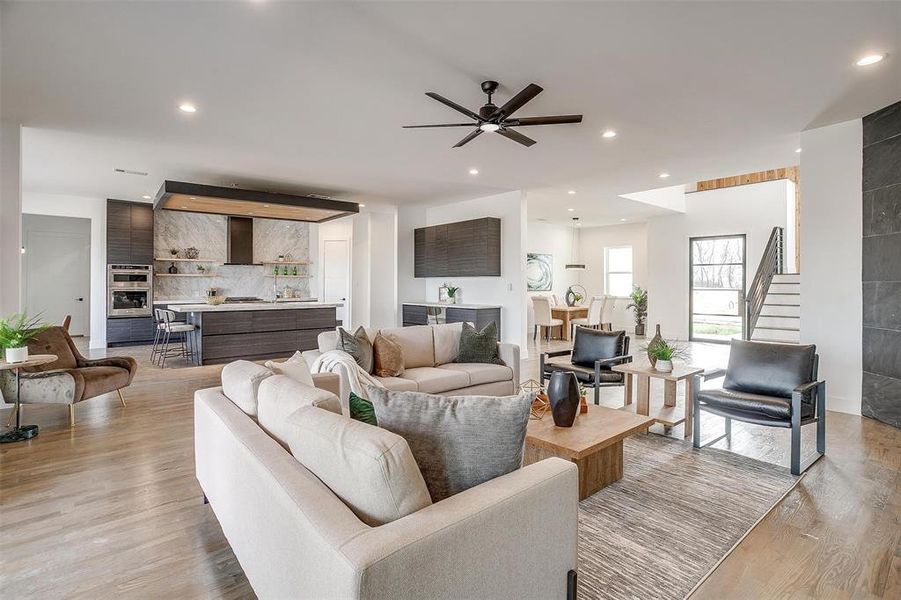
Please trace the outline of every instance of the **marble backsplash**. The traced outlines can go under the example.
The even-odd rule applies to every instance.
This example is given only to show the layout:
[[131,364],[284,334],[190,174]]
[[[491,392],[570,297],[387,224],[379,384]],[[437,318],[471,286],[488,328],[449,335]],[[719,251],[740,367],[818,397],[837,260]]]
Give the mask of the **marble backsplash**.
[[[199,257],[218,264],[202,264],[210,270],[211,277],[154,277],[154,300],[203,299],[209,287],[217,288],[220,294],[228,296],[250,296],[273,298],[276,279],[268,275],[272,273],[272,266],[223,265],[227,258],[227,220],[225,216],[162,210],[155,213],[154,234],[155,258],[164,258],[170,256],[170,248],[180,249],[182,257],[184,249],[193,246],[199,250]],[[279,255],[291,255],[292,261],[310,261],[310,223],[264,219],[254,219],[254,262],[275,261]],[[281,292],[287,284],[300,297],[310,297],[310,279],[288,278],[278,277],[278,287]],[[174,262],[180,273],[196,273],[197,262]],[[166,273],[170,265],[168,261],[155,261],[154,268],[157,273]],[[298,275],[312,274],[311,265],[298,265]]]

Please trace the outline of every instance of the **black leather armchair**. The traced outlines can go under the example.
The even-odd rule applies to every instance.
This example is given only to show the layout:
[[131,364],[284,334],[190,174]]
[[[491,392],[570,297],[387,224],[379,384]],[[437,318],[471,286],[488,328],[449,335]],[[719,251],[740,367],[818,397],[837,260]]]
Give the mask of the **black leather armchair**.
[[594,388],[594,403],[599,405],[599,387],[624,386],[624,375],[610,370],[613,365],[630,362],[633,358],[628,354],[630,340],[624,331],[605,331],[579,326],[575,330],[574,344],[571,350],[544,353],[540,354],[540,375],[542,388],[554,371],[573,372],[580,383]]
[[[798,475],[825,454],[825,406],[826,382],[817,380],[818,356],[814,345],[799,345],[733,340],[727,370],[705,379],[725,376],[722,389],[700,390],[700,375],[695,382],[693,446],[698,449],[702,446],[700,434],[700,410],[726,417],[726,438],[731,437],[731,419],[767,426],[791,428],[791,474]],[[801,426],[817,423],[817,454],[801,468]]]

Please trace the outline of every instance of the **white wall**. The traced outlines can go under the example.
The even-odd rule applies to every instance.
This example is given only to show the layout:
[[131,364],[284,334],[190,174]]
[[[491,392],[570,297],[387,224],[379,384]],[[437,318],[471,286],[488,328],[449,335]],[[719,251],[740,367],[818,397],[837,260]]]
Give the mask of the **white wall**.
[[[580,281],[590,295],[605,294],[605,248],[631,246],[633,253],[633,284],[647,287],[648,272],[647,249],[647,223],[631,223],[622,225],[586,228],[581,231],[581,256],[586,265],[586,270],[579,275]],[[634,332],[634,318],[632,310],[626,308],[630,301],[627,297],[615,298],[612,316],[613,329],[623,329]]]
[[[553,264],[553,276],[552,289],[548,291],[527,292],[528,296],[555,294],[560,301],[564,301],[566,290],[572,285],[579,283],[579,271],[566,271],[565,264],[569,263],[572,250],[572,227],[563,225],[531,221],[527,223],[526,253],[545,254],[552,254]],[[534,321],[532,312],[527,303],[528,327],[531,328]]]
[[369,212],[370,278],[369,305],[369,324],[374,327],[393,327],[398,324],[397,315],[397,258],[396,212]]
[[427,226],[426,207],[414,205],[399,207],[397,213],[397,294],[399,301],[397,306],[395,319],[397,324],[402,324],[402,312],[400,303],[405,300],[410,301],[422,301],[426,299],[426,279],[413,277],[414,269],[414,229]]
[[786,225],[787,201],[789,190],[786,180],[780,180],[756,184],[686,194],[686,213],[650,218],[647,227],[648,303],[649,307],[648,328],[651,332],[658,322],[665,337],[683,340],[688,339],[689,281],[689,238],[699,236],[746,234],[746,275],[747,285],[752,280],[773,227]]
[[862,122],[858,119],[802,133],[801,241],[801,342],[816,344],[820,358],[819,377],[827,381],[827,407],[832,410],[860,415],[862,376]]
[[20,255],[21,241],[21,127],[16,123],[1,121],[0,126],[0,318],[20,311],[21,259]]
[[[486,217],[501,218],[501,277],[429,278],[417,280],[413,277],[412,256],[402,258],[402,269],[398,274],[399,302],[412,301],[438,301],[438,288],[446,281],[461,286],[462,303],[502,305],[501,325],[502,341],[518,344],[524,358],[526,354],[526,296],[525,263],[527,228],[527,207],[524,193],[517,191],[445,205],[427,207],[425,211],[425,223],[417,224],[421,215],[414,209],[400,208],[398,222],[404,224],[398,235],[398,240],[407,247],[412,255],[412,228]],[[400,246],[402,255],[405,247]]]
[[90,348],[106,348],[106,199],[102,198],[57,194],[25,192],[22,197],[22,212],[30,214],[87,218],[91,220],[91,270],[90,293]]

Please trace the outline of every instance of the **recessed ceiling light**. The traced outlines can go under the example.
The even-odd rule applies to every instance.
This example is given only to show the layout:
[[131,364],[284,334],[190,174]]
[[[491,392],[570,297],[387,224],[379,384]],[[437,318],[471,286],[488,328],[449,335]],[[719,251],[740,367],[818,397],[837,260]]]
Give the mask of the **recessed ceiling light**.
[[576,194],[576,191],[574,190],[568,190],[567,194],[572,195]]
[[357,205],[360,207],[361,207],[361,208],[366,206],[367,205],[360,203],[362,204]]
[[189,103],[183,103],[179,105],[179,109],[183,112],[188,113],[195,113],[197,110],[195,106],[193,104]]
[[189,197],[190,200],[195,200],[198,198],[191,196],[193,197]]
[[874,54],[865,56],[856,61],[856,66],[867,66],[875,64],[881,61],[886,57],[882,54]]
[[479,126],[479,129],[485,132],[495,132],[500,129],[500,125],[493,123],[484,123]]
[[576,210],[573,208],[568,208],[567,210],[570,212],[574,212]]
[[667,172],[661,172],[658,177],[661,178],[665,178],[663,179],[670,177],[670,174]]
[[800,147],[795,150],[795,153],[801,153],[802,151],[802,147],[801,149]]
[[186,206],[181,206],[182,209],[186,209],[188,207]]
[[151,196],[149,195],[143,195],[142,198],[145,199],[151,199]]
[[472,168],[468,171],[470,175],[477,175],[479,174],[479,170],[475,168]]
[[263,204],[264,209],[265,208],[269,208],[271,206],[268,204]]
[[602,133],[602,137],[608,139],[616,137],[617,133],[613,130],[606,130]]
[[627,219],[625,218],[621,218],[620,221],[623,222],[627,221]]

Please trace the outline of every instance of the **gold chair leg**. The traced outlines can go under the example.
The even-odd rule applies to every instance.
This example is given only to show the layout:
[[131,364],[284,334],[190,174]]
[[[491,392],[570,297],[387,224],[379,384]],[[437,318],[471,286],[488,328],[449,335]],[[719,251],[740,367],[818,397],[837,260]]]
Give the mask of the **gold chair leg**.
[[121,389],[117,389],[117,394],[118,392],[119,399],[123,407],[126,407],[127,405],[123,395],[121,391]]
[[70,404],[68,405],[69,413],[69,421],[70,427],[74,428],[75,424],[75,406],[74,404]]
[[11,424],[16,413],[17,409],[14,404],[13,408],[10,412],[10,414],[7,422],[6,425],[7,428],[11,427]]

